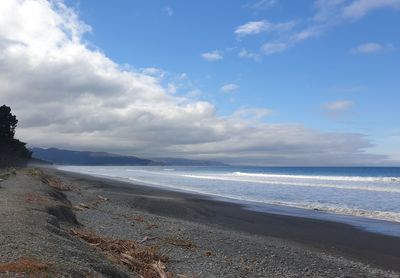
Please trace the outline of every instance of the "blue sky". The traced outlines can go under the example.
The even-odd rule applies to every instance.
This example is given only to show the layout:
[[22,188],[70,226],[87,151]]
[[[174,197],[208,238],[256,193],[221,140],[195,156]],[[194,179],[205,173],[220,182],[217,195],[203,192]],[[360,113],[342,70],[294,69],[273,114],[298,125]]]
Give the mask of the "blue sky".
[[[300,123],[309,127],[331,131],[359,132],[365,134],[378,144],[375,150],[388,152],[386,144],[394,144],[390,152],[395,152],[400,140],[395,140],[400,136],[398,103],[400,103],[400,34],[396,26],[400,26],[400,11],[390,4],[372,9],[362,15],[341,19],[329,18],[321,22],[312,19],[319,13],[315,1],[127,1],[82,1],[68,0],[69,4],[75,7],[84,21],[92,26],[92,32],[85,37],[118,63],[131,65],[138,68],[151,67],[163,69],[174,75],[186,73],[192,84],[191,89],[201,91],[197,97],[216,103],[219,115],[227,115],[241,107],[263,107],[274,111],[265,121],[277,123]],[[258,53],[264,43],[285,41],[284,37],[300,32],[310,27],[324,24],[330,25],[314,36],[294,44],[284,51],[267,55],[260,54],[259,60],[238,57],[241,50]],[[275,24],[292,21],[295,26],[285,34],[275,32],[261,31],[257,34],[238,36],[234,31],[240,26],[250,22],[259,22],[264,20]],[[201,54],[218,50],[224,58],[214,61],[202,59]],[[349,103],[336,111],[327,112],[326,104],[340,101]],[[221,86],[234,83],[238,88],[231,92],[221,92]],[[371,49],[357,52],[355,48],[371,43]],[[187,94],[188,87],[183,87],[178,93]],[[342,1],[348,4],[352,1]]]
[[143,156],[169,156],[219,160],[230,163],[266,165],[400,165],[400,128],[398,123],[400,96],[400,0],[318,0],[300,1],[278,0],[214,1],[52,0],[5,0],[0,3],[0,54],[0,96],[4,103],[10,104],[20,120],[18,135],[32,146],[106,151]]

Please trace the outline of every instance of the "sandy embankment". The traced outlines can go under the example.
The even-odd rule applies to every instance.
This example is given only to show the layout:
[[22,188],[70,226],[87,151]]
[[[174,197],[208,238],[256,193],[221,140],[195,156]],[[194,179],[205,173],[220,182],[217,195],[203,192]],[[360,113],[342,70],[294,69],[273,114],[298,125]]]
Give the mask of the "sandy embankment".
[[[56,176],[57,185],[73,190],[62,192],[46,185],[41,177],[28,175],[27,171],[21,171],[0,183],[0,277],[21,277],[23,271],[37,276],[51,273],[51,277],[63,276],[70,277],[138,277],[137,273],[130,271],[122,259],[105,248],[103,242],[88,242],[70,231],[89,231],[100,238],[131,240],[144,248],[155,248],[158,255],[169,258],[165,263],[169,274],[175,277],[385,277],[399,277],[400,253],[400,239],[363,232],[341,224],[283,216],[271,215],[247,211],[237,205],[208,200],[196,195],[166,191],[52,170],[45,170],[51,175]],[[19,271],[4,273],[6,267]]]

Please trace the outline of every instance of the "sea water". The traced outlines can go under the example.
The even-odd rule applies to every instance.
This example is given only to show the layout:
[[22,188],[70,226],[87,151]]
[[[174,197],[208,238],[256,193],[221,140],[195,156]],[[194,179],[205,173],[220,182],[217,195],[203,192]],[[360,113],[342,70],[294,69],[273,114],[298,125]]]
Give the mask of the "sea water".
[[342,215],[349,215],[367,218],[386,220],[400,223],[400,168],[390,167],[251,167],[218,166],[220,167],[146,166],[60,166],[59,169],[128,181],[132,183],[141,184],[175,190],[193,192],[221,198],[245,204],[255,204],[258,208],[270,205],[277,205],[332,213]]

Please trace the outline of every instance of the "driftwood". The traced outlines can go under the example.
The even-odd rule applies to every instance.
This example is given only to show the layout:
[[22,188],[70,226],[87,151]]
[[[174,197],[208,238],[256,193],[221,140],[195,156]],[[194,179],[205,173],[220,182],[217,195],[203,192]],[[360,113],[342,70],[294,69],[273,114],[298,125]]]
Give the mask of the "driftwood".
[[113,260],[128,267],[133,272],[137,273],[145,278],[171,278],[175,276],[171,273],[166,271],[166,267],[165,263],[168,259],[166,256],[157,254],[155,247],[149,247],[132,240],[124,240],[102,237],[91,232],[80,229],[71,229],[71,234],[72,234],[80,238],[111,256]]

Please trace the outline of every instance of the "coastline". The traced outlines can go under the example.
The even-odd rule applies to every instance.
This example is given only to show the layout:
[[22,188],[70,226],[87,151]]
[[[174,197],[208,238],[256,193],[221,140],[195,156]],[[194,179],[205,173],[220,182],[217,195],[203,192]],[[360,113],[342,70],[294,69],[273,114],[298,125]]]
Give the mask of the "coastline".
[[[47,186],[44,179],[27,175],[26,170],[17,172],[16,176],[0,183],[2,196],[9,202],[4,208],[0,206],[2,218],[0,238],[3,247],[0,251],[0,277],[26,277],[1,273],[4,264],[28,255],[44,261],[49,260],[63,276],[55,275],[51,277],[138,277],[137,273],[130,271],[114,259],[110,261],[110,253],[100,249],[96,244],[89,244],[70,232],[76,229],[84,229],[100,236],[118,240],[132,240],[147,248],[156,248],[162,254],[167,254],[169,258],[166,264],[167,270],[179,277],[371,277],[400,277],[400,239],[357,229],[349,225],[326,221],[251,211],[240,205],[206,198],[200,195],[171,191],[47,168],[43,169],[44,175],[55,178],[57,184],[71,189],[61,191]],[[17,196],[22,196],[30,202],[20,202]]]
[[122,181],[138,185],[143,185],[157,188],[206,196],[208,198],[241,204],[258,211],[273,212],[295,216],[345,223],[371,231],[396,236],[400,235],[400,214],[398,210],[398,200],[400,189],[395,187],[399,180],[394,175],[400,175],[399,168],[395,170],[387,168],[383,170],[379,168],[353,168],[343,167],[337,168],[315,167],[308,168],[294,167],[266,167],[262,168],[252,167],[248,168],[231,166],[227,167],[176,167],[168,168],[157,166],[133,167],[97,166],[78,166],[56,165],[56,169]]
[[207,225],[212,225],[223,229],[234,230],[255,235],[279,238],[304,245],[308,248],[315,249],[341,256],[362,261],[375,266],[393,270],[400,271],[400,238],[362,230],[350,225],[331,221],[248,210],[244,205],[208,198],[203,195],[162,189],[99,177],[56,170],[52,170],[60,176],[74,182],[90,184],[96,183],[96,188],[99,192],[111,196],[128,205],[130,208],[158,215],[181,219]]

